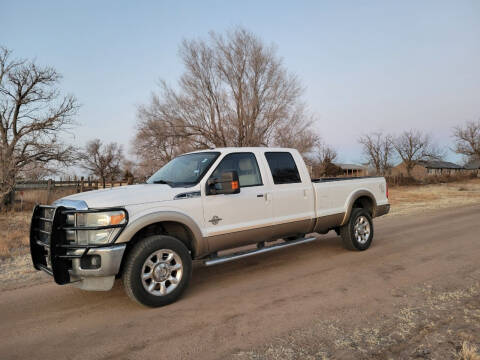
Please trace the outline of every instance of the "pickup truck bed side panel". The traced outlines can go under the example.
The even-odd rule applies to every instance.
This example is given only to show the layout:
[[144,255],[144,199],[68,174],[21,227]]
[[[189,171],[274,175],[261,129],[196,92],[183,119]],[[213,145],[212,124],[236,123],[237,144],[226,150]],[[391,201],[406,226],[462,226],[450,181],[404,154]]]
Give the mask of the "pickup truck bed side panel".
[[327,215],[343,213],[348,213],[355,200],[360,196],[369,196],[376,205],[388,203],[385,192],[385,178],[377,177],[349,180],[330,182],[313,183],[316,195],[316,207],[317,217],[322,217]]
[[383,205],[387,203],[385,178],[379,177],[366,177],[364,178],[358,178],[342,179],[337,181],[315,182],[313,184],[316,196],[316,213],[317,215],[315,227],[315,231],[320,233],[325,232],[331,228],[345,224],[348,220],[355,201],[361,197],[368,197],[372,203],[372,215],[375,216],[378,205]]

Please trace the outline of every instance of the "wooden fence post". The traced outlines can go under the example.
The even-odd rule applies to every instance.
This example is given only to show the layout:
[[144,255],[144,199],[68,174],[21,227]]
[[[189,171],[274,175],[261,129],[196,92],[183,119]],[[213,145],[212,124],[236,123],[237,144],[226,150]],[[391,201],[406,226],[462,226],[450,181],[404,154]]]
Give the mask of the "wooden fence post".
[[50,201],[52,181],[50,178],[47,183],[47,204],[50,204]]

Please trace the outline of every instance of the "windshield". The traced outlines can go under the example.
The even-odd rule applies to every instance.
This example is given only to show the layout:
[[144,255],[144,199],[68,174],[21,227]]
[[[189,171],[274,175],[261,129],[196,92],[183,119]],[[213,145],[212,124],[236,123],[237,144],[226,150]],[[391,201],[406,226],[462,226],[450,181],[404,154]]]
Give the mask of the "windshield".
[[202,152],[198,153],[195,153],[183,155],[175,158],[165,165],[147,180],[147,183],[152,184],[167,184],[173,187],[190,186],[197,184],[219,155],[219,152]]

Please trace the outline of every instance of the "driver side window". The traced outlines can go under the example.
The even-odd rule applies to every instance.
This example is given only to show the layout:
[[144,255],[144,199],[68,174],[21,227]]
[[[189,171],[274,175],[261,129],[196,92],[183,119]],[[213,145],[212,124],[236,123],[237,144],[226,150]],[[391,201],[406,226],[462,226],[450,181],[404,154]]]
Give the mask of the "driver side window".
[[236,171],[238,174],[240,188],[244,187],[257,186],[263,185],[261,176],[255,155],[252,153],[232,153],[225,156],[212,174],[210,179],[219,178],[222,172],[229,171]]

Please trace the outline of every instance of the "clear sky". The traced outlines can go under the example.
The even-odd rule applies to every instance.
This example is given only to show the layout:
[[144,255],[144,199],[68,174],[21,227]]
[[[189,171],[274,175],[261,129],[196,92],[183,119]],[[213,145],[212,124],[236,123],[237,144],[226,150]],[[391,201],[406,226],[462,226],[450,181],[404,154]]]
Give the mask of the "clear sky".
[[[336,148],[343,162],[357,162],[362,159],[357,141],[358,135],[380,129],[395,133],[405,129],[416,128],[431,132],[440,145],[450,146],[452,126],[480,118],[480,1],[244,1],[23,1],[0,0],[0,43],[13,50],[17,57],[36,58],[38,63],[51,65],[63,74],[62,89],[75,95],[82,105],[73,142],[82,146],[87,140],[98,137],[107,142],[116,141],[128,147],[133,136],[137,106],[148,101],[151,91],[157,90],[157,82],[160,77],[174,85],[182,71],[177,51],[182,38],[206,37],[210,30],[221,32],[239,25],[251,30],[268,43],[274,43],[287,68],[298,75],[306,88],[305,101],[318,120],[316,125],[325,140]],[[460,160],[450,152],[449,160]]]

